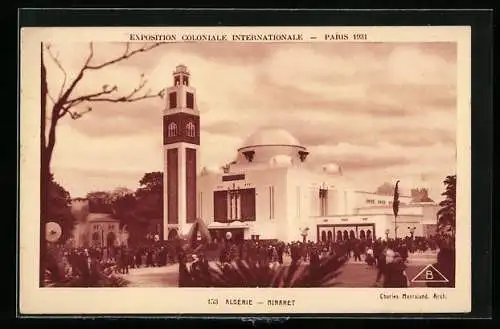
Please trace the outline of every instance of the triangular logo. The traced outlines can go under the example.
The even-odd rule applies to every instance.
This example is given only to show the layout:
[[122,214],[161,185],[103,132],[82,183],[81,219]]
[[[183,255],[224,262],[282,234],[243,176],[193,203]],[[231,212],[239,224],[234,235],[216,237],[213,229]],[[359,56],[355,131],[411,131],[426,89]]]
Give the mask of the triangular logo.
[[433,265],[429,264],[416,275],[411,281],[412,282],[444,282],[446,283],[450,281],[440,272]]

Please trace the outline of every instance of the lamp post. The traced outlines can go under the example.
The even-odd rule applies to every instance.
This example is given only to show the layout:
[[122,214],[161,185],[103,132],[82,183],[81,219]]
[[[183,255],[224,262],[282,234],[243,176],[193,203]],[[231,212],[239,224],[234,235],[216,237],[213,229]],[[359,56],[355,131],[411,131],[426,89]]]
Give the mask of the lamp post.
[[390,230],[388,229],[385,230],[386,238],[386,242],[389,238],[389,236]]

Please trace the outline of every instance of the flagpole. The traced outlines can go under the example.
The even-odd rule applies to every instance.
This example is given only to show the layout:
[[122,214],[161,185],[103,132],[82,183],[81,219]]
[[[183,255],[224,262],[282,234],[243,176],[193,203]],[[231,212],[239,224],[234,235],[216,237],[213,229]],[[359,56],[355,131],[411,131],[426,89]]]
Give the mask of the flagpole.
[[400,181],[398,180],[395,185],[394,192],[393,206],[394,220],[394,234],[395,232],[394,240],[398,239],[397,238],[397,218],[399,210],[399,196],[398,185]]

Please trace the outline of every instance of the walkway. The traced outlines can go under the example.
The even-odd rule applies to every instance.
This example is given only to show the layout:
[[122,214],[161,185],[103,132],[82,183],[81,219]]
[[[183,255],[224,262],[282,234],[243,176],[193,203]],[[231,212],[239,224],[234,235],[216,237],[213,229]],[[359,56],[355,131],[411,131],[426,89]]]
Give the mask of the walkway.
[[[178,277],[178,265],[174,264],[163,267],[157,267],[130,269],[129,274],[123,276],[130,282],[129,287],[177,287]],[[341,272],[336,281],[335,287],[374,287],[377,271],[375,267],[370,266],[363,262],[354,262],[351,258],[340,270]],[[432,264],[436,262],[436,253],[416,254],[411,254],[408,260],[408,266],[406,270],[407,275],[410,280],[427,265]],[[417,284],[413,283],[411,287],[425,287],[425,284]],[[284,263],[290,263],[287,258]]]
[[129,274],[124,275],[124,278],[130,282],[129,287],[178,287],[178,264],[173,264],[168,266],[160,267],[154,267],[134,268],[129,270]]

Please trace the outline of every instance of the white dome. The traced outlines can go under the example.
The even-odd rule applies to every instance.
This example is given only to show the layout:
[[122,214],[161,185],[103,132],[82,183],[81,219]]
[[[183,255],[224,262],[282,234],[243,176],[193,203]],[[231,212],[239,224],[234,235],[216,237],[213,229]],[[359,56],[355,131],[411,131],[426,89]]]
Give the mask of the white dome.
[[265,128],[266,129],[261,129],[255,132],[246,139],[241,148],[253,146],[274,145],[300,146],[300,142],[291,134],[287,131],[283,129]]

